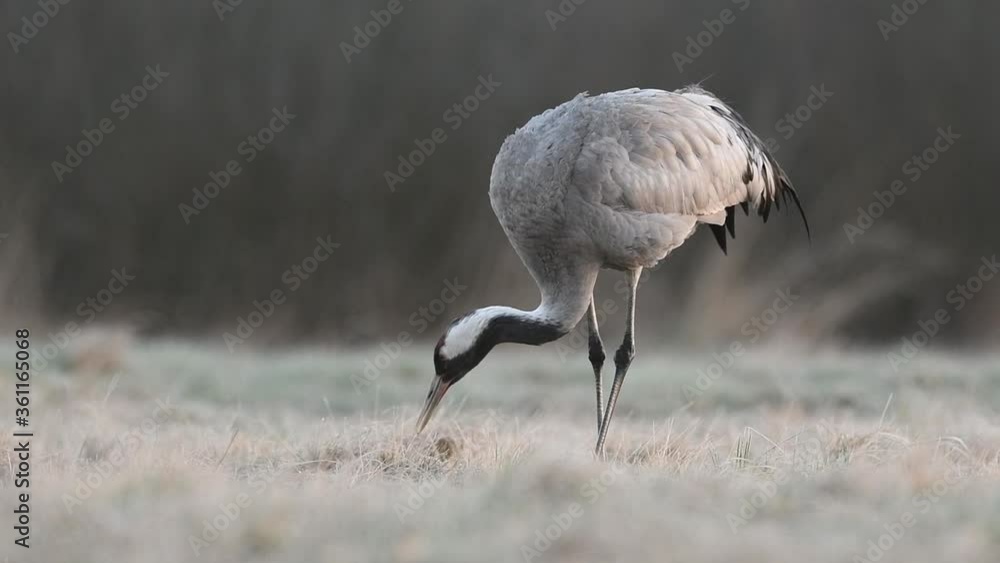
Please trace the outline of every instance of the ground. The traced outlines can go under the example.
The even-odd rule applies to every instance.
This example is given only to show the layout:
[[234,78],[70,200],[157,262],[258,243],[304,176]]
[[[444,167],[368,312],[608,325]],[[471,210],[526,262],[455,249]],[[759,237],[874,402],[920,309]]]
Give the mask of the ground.
[[119,344],[100,351],[67,351],[32,378],[30,550],[13,545],[15,448],[12,373],[2,370],[0,437],[0,556],[13,561],[175,563],[179,561],[257,562],[706,561],[762,562],[801,561],[995,562],[1000,551],[1000,366],[996,357],[945,355],[924,351],[895,371],[884,353],[788,352],[773,348],[730,358],[705,352],[640,349],[626,383],[608,439],[608,459],[596,460],[591,453],[596,437],[592,374],[584,350],[509,347],[497,351],[454,388],[424,436],[415,436],[412,427],[432,376],[430,346],[361,350],[311,349],[253,353],[164,342]]

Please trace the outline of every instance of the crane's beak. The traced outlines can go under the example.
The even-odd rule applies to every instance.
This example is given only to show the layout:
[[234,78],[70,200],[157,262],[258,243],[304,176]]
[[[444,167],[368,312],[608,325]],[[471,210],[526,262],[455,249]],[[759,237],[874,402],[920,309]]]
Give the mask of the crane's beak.
[[441,401],[451,384],[443,381],[440,377],[435,377],[434,381],[429,391],[424,407],[418,419],[416,432],[419,434],[427,424],[435,412]]

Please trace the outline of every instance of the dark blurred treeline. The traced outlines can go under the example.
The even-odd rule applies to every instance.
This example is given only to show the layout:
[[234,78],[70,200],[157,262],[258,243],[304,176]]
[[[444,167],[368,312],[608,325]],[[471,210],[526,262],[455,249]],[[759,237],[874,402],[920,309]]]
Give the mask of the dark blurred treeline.
[[[15,53],[9,36],[3,59],[7,84],[0,120],[0,284],[3,315],[79,320],[78,305],[107,286],[113,269],[127,268],[136,278],[98,318],[129,322],[138,316],[149,331],[217,335],[277,288],[289,297],[255,337],[262,341],[311,339],[347,343],[414,330],[409,317],[441,294],[446,278],[468,286],[437,322],[477,305],[505,303],[532,308],[537,293],[492,215],[487,195],[492,160],[504,138],[528,118],[585,90],[595,93],[637,86],[674,89],[696,81],[725,98],[762,134],[777,141],[777,157],[795,181],[813,226],[813,243],[808,247],[799,221],[783,214],[763,228],[740,215],[728,258],[722,257],[708,233],[700,233],[655,272],[641,294],[643,327],[691,342],[738,336],[738,327],[771,303],[775,290],[790,286],[802,297],[774,332],[813,341],[884,342],[912,333],[941,306],[954,313],[941,341],[986,344],[1000,336],[1000,290],[989,283],[961,312],[945,301],[949,291],[976,273],[980,258],[1000,251],[995,180],[998,3],[987,1],[894,2],[914,12],[886,38],[878,20],[892,21],[893,2],[743,0],[620,2],[422,2],[402,0],[400,11],[346,61],[344,48],[387,2],[245,1],[218,15],[219,2],[72,1],[65,5]],[[909,188],[862,234],[849,241],[844,227],[898,178]],[[242,172],[187,223],[178,209],[234,158]],[[106,117],[115,125],[98,146],[59,181],[52,165]],[[282,276],[327,235],[341,245],[292,293]],[[439,127],[448,138],[391,191],[384,176]],[[902,165],[931,146],[940,129],[951,126],[961,138],[914,182]],[[284,106],[296,118],[248,163],[240,145]],[[123,119],[111,106],[157,66],[168,75]],[[501,84],[454,129],[444,112],[474,93],[481,76]],[[735,18],[679,71],[673,53],[683,53],[728,8]],[[790,134],[778,121],[808,102],[813,87],[834,93]],[[1,10],[4,32],[21,33],[24,18],[40,10],[35,2],[8,2]]]

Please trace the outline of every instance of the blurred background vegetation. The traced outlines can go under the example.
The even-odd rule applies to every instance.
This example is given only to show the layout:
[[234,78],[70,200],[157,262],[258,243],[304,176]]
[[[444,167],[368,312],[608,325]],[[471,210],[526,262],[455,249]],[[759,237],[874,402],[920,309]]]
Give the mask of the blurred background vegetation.
[[[945,296],[1000,248],[995,180],[997,72],[999,4],[985,0],[929,0],[886,38],[878,20],[891,21],[894,1],[716,1],[582,2],[409,2],[348,63],[343,48],[389,2],[245,1],[220,15],[212,2],[70,1],[25,44],[1,50],[7,83],[0,118],[0,289],[0,311],[7,324],[80,322],[77,305],[107,287],[111,270],[124,268],[137,277],[99,317],[100,321],[131,323],[149,333],[217,338],[276,288],[286,288],[281,274],[311,253],[317,237],[329,236],[341,245],[254,336],[256,343],[363,343],[415,331],[410,316],[440,296],[447,278],[469,286],[435,322],[440,324],[471,307],[501,303],[533,308],[538,294],[492,214],[487,193],[492,160],[504,138],[531,117],[584,91],[596,93],[635,86],[674,89],[699,81],[735,106],[763,137],[777,140],[777,158],[795,181],[814,231],[810,247],[798,220],[784,213],[763,226],[740,215],[728,258],[721,255],[708,230],[697,234],[652,274],[640,293],[642,338],[696,344],[741,337],[739,327],[771,304],[776,290],[790,287],[801,297],[768,333],[807,342],[863,345],[896,342],[941,307],[954,313],[936,343],[988,346],[1000,337],[1000,282],[988,282],[967,308],[955,312]],[[178,209],[238,152],[239,144],[268,123],[273,108],[287,107],[297,118],[204,209],[186,223]],[[60,183],[51,166],[103,118],[112,118],[116,129]],[[938,129],[951,126],[962,138],[914,183],[902,172],[904,163],[933,144]],[[909,188],[863,235],[849,241],[844,229],[897,178]],[[448,137],[403,183],[390,190],[384,175],[440,126]],[[149,64],[170,74],[121,122],[110,105],[141,81]],[[501,85],[453,131],[444,113],[474,91],[482,75]],[[736,16],[680,71],[674,58],[728,8]],[[789,137],[779,122],[822,86],[834,94]],[[0,11],[8,41],[39,8],[34,2],[7,2]],[[601,286],[602,296],[621,301],[611,285],[621,274],[610,272]]]

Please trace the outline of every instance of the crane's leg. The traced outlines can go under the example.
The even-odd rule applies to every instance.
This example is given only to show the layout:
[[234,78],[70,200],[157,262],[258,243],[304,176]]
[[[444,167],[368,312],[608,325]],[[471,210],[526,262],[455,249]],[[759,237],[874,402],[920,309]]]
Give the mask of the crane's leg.
[[588,339],[589,347],[589,359],[592,365],[594,371],[596,387],[597,421],[598,432],[600,433],[601,427],[603,423],[603,405],[602,378],[602,368],[606,357],[602,340],[599,333],[598,324],[593,296],[587,314],[589,335]]
[[629,270],[626,274],[629,286],[629,291],[626,310],[626,326],[623,342],[616,352],[614,359],[616,368],[615,377],[599,434],[597,445],[595,449],[595,455],[602,456],[606,437],[623,381],[635,353],[634,338],[634,323],[636,294],[637,286],[642,269]]

